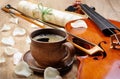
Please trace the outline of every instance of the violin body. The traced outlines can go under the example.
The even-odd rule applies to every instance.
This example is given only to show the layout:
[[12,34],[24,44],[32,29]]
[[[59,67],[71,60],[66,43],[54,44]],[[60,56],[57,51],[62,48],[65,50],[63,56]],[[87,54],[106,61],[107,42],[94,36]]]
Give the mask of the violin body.
[[[76,20],[68,22],[65,27],[65,28],[67,32],[84,39],[85,40],[89,41],[100,46],[104,51],[105,55],[103,58],[98,59],[94,58],[89,53],[88,52],[89,56],[83,58],[81,55],[81,52],[78,53],[80,53],[78,57],[77,55],[77,59],[81,62],[80,63],[78,70],[77,79],[120,79],[120,50],[115,48],[113,45],[113,44],[117,43],[118,44],[118,48],[120,47],[120,34],[118,34],[120,30],[120,22],[112,20],[108,20],[103,17],[99,14],[93,9],[86,4],[79,3],[78,5],[80,6],[83,12],[84,12],[88,15],[89,19],[81,19],[87,24],[88,28],[80,28],[82,27],[74,28],[72,27],[71,23],[74,23]],[[83,41],[82,42],[84,43],[77,43],[77,42],[81,42],[77,40],[78,41],[74,43],[80,44],[78,45],[82,46],[86,46],[88,47],[86,48],[90,48],[89,42],[87,46]],[[115,40],[111,39],[112,36],[115,36]],[[70,40],[74,42],[74,41],[74,39],[68,38]],[[81,44],[85,44],[86,45],[81,45]],[[115,43],[113,43],[114,41]]]
[[[110,37],[105,36],[93,21],[89,19],[83,19],[87,25],[89,27],[87,28],[73,28],[70,24],[76,20],[72,21],[71,21],[66,24],[65,28],[67,31],[68,32],[81,38],[83,38],[87,40],[96,44],[98,44],[102,41],[104,41],[107,43],[102,43],[101,46],[105,52],[106,53],[106,57],[102,59],[96,60],[94,60],[91,56],[87,56],[89,57],[83,59],[83,58],[80,57],[82,56],[78,56],[78,60],[80,60],[81,64],[80,62],[78,73],[78,78],[76,79],[120,79],[120,50],[111,48],[111,46]],[[108,20],[115,25],[115,26],[120,27],[120,22],[119,22],[112,20]]]

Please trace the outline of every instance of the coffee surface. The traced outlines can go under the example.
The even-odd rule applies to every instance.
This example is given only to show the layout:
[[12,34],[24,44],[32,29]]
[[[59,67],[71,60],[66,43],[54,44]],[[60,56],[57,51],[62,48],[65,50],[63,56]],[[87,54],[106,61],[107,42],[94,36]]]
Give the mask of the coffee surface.
[[59,35],[51,34],[41,34],[39,35],[34,37],[33,39],[38,41],[47,42],[57,42],[64,39],[65,38]]

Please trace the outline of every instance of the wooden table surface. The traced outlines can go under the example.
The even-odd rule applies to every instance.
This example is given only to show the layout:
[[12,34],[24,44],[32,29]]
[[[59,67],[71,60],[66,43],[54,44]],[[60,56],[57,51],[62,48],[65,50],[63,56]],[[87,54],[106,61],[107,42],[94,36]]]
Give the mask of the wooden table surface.
[[[12,29],[10,31],[4,32],[0,32],[0,41],[3,37],[12,36],[12,31],[13,31],[15,27],[21,27],[25,29],[27,33],[23,36],[18,36],[14,37],[13,35],[13,37],[15,40],[15,45],[13,47],[17,48],[20,52],[24,54],[25,53],[29,50],[29,46],[31,45],[27,44],[26,43],[25,38],[34,30],[36,30],[30,27],[28,27],[32,24],[20,18],[19,19],[19,24],[13,24],[9,22],[9,20],[11,17],[10,15],[6,13],[1,10],[0,11],[0,28],[5,24],[10,24],[12,25]],[[82,0],[82,2],[95,7],[97,12],[104,16],[105,18],[120,21],[120,0]],[[32,75],[29,77],[28,78],[22,77],[15,75],[14,71],[15,65],[13,65],[13,60],[12,56],[7,56],[4,54],[4,50],[3,50],[6,46],[1,43],[1,40],[0,42],[0,56],[4,56],[6,58],[6,62],[1,64],[0,65],[0,79],[43,79],[43,77],[39,75]],[[28,0],[36,3],[38,3],[40,2],[44,5],[48,7],[54,8],[60,10],[65,10],[66,7],[73,4],[74,2],[74,0]],[[74,65],[71,70],[67,74],[63,76],[63,79],[76,79],[77,67],[78,66]],[[11,4],[12,6],[17,7],[17,5],[20,0],[0,0],[0,7],[2,7],[6,5],[7,4]]]

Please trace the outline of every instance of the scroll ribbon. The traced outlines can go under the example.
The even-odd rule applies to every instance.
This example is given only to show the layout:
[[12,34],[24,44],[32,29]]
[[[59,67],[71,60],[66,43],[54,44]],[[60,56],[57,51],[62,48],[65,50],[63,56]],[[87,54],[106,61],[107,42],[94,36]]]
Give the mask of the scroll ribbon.
[[42,17],[42,21],[45,21],[45,15],[52,15],[51,11],[52,13],[52,9],[50,8],[44,8],[42,4],[40,4],[42,3],[38,4],[38,8],[42,14],[41,17]]

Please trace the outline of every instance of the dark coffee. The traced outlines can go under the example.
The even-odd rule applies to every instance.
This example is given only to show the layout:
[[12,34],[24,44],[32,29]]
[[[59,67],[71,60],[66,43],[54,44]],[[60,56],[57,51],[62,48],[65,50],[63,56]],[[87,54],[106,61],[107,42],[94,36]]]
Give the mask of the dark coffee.
[[38,41],[49,42],[49,38],[40,38],[38,39],[36,40]]
[[39,41],[46,42],[56,42],[64,39],[65,38],[59,35],[51,34],[41,34],[36,36],[32,39]]

